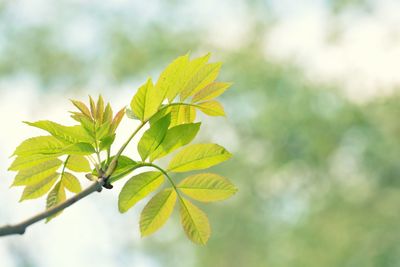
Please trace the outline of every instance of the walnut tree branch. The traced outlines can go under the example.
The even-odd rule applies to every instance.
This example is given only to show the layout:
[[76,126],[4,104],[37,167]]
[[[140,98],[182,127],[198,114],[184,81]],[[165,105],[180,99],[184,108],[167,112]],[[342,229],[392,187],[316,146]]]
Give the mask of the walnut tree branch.
[[102,188],[106,181],[106,178],[99,178],[98,180],[81,192],[63,202],[56,206],[38,214],[24,221],[14,225],[6,225],[0,228],[0,236],[17,235],[17,234],[21,235],[25,233],[26,229],[31,225],[42,220],[47,218],[59,212],[72,205],[78,201],[82,199],[95,192],[101,192]]

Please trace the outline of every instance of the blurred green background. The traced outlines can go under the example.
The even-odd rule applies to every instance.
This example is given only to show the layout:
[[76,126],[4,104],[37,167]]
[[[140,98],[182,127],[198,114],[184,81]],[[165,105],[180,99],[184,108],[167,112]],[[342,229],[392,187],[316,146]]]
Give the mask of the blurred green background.
[[[154,236],[144,239],[138,237],[137,215],[119,216],[116,211],[116,196],[111,196],[103,202],[96,196],[89,207],[98,209],[91,222],[67,219],[70,213],[65,213],[58,221],[40,228],[40,233],[0,240],[0,267],[55,266],[137,266],[256,267],[260,266],[321,267],[400,267],[400,164],[400,96],[395,89],[400,81],[399,66],[400,30],[398,20],[400,5],[394,1],[342,0],[310,1],[266,1],[261,0],[205,1],[77,1],[36,1],[0,1],[0,99],[2,105],[14,98],[16,109],[24,108],[17,98],[4,97],[14,90],[27,90],[36,96],[32,101],[40,101],[40,96],[53,95],[61,102],[76,94],[101,93],[116,99],[117,95],[127,103],[139,84],[150,75],[157,76],[161,69],[174,58],[189,51],[195,56],[211,51],[214,59],[224,62],[220,80],[235,82],[234,86],[222,98],[228,118],[207,119],[203,126],[201,139],[221,142],[234,153],[234,159],[215,170],[232,180],[241,189],[235,197],[223,203],[201,206],[208,212],[214,233],[206,247],[195,246],[184,237],[175,214],[165,229]],[[20,207],[8,191],[11,174],[6,174],[4,164],[2,172],[8,179],[0,189],[0,221],[5,223],[33,213],[29,209],[13,218],[13,210]],[[95,229],[86,242],[80,242],[78,234],[64,237],[80,228],[97,229],[101,223],[102,238],[97,238]],[[348,48],[358,30],[364,33],[360,48]],[[13,152],[2,139],[1,147],[4,161]],[[66,233],[45,238],[49,227]],[[27,112],[38,109],[50,113],[52,109],[38,103]],[[394,38],[375,38],[380,29]],[[338,49],[337,54],[321,58],[328,49]],[[303,41],[285,50],[291,39]],[[370,51],[367,40],[381,44]],[[322,34],[318,42],[310,41],[310,36]],[[13,120],[26,120],[21,114],[14,115]],[[289,25],[292,31],[276,33]],[[12,116],[2,108],[2,118]],[[352,60],[355,52],[363,61]],[[317,32],[308,29],[316,26],[321,27]],[[3,124],[9,134],[14,130]],[[97,203],[104,205],[104,214]]]

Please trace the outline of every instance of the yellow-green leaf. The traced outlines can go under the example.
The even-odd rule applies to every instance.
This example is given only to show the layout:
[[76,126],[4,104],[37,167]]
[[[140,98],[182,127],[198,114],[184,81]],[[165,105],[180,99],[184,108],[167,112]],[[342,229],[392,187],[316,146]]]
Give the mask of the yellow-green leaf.
[[182,101],[186,99],[186,98],[195,94],[200,90],[212,82],[216,79],[219,73],[222,64],[220,63],[210,63],[201,67],[197,72],[191,79],[187,84],[181,94],[181,99]]
[[72,144],[63,148],[63,149],[59,152],[63,154],[76,155],[89,155],[95,153],[95,149],[94,148],[91,144],[87,143],[75,143],[77,144]]
[[83,102],[75,100],[71,100],[71,101],[74,105],[74,106],[78,108],[82,113],[83,114],[89,118],[91,118],[91,116],[90,112],[88,108]]
[[61,141],[72,144],[82,142],[86,142],[88,143],[93,142],[93,138],[80,126],[65,126],[51,121],[45,120],[33,122],[24,122],[28,125],[42,129],[48,132],[53,136]]
[[47,177],[53,174],[58,170],[62,163],[62,161],[58,159],[53,158],[26,169],[21,170],[16,176],[12,186],[31,185],[38,183]]
[[24,200],[33,199],[39,198],[40,197],[46,194],[52,187],[57,180],[59,176],[59,173],[54,173],[37,183],[32,185],[26,186],[21,197],[20,202]]
[[200,209],[188,200],[182,198],[180,202],[180,213],[181,223],[183,227],[185,232],[189,239],[198,244],[205,245],[210,237],[211,231],[210,225],[206,214]]
[[78,155],[73,155],[69,156],[66,166],[66,168],[72,171],[79,172],[91,172],[91,169],[89,161],[86,158],[86,157]]
[[173,211],[176,201],[177,196],[176,192],[171,187],[160,192],[153,197],[147,204],[144,208],[141,214],[140,219],[140,230],[142,236],[146,236],[151,234],[155,232],[159,229],[166,223]]
[[43,155],[39,154],[37,155],[23,156],[19,156],[15,159],[11,165],[8,170],[12,171],[16,171],[26,169],[34,166],[39,164],[40,163],[47,161],[52,158],[55,158],[54,155]]
[[187,70],[189,62],[189,57],[187,55],[176,58],[171,64],[169,64],[166,68],[160,75],[155,87],[159,92],[165,92],[169,102],[172,102],[173,100],[183,87],[185,71]]
[[[65,190],[61,182],[58,182],[54,187],[49,193],[47,197],[46,204],[46,209],[49,209],[62,203],[66,200],[66,195]],[[62,213],[62,211],[59,212],[51,216],[46,219],[46,223]]]
[[232,155],[224,148],[216,144],[195,144],[186,147],[179,152],[170,162],[168,168],[170,171],[177,172],[183,172],[202,169],[208,168],[218,164],[229,159]]
[[13,155],[24,156],[32,155],[37,154],[56,154],[61,152],[67,145],[63,142],[59,140],[52,136],[40,136],[36,137],[30,138],[21,143],[15,150]]
[[101,123],[103,122],[104,108],[104,101],[102,96],[100,95],[99,95],[96,108],[96,116],[95,116],[98,122],[99,121]]
[[146,120],[156,113],[161,104],[164,99],[165,95],[163,92],[156,91],[156,90],[151,79],[148,79],[148,81],[138,89],[138,91],[133,98],[130,105],[132,110],[136,116],[142,121]]
[[[121,155],[118,159],[117,167],[116,168],[113,173],[109,179],[109,180],[111,183],[125,176],[131,172],[132,172],[135,167],[137,164],[138,163],[128,157]],[[112,157],[111,160],[113,159]]]
[[188,105],[177,105],[171,107],[171,120],[170,127],[172,127],[177,125],[191,123],[195,121],[196,115],[196,111],[195,107]]
[[226,199],[230,197],[237,192],[237,188],[229,181],[225,178],[213,173],[203,173],[190,176],[185,179],[179,183],[177,187],[184,193],[189,196],[196,200],[207,202],[217,201]]
[[214,101],[211,101],[200,103],[196,105],[202,112],[210,116],[225,116],[225,114],[223,106],[217,101],[213,100]]
[[82,191],[81,185],[77,177],[76,177],[72,174],[68,172],[64,172],[62,176],[62,183],[65,187],[67,189],[71,192],[74,193],[78,193]]
[[225,92],[232,84],[231,83],[219,82],[214,82],[209,84],[205,87],[199,91],[193,96],[192,101],[194,103],[198,102],[211,100],[219,96]]
[[185,145],[191,142],[194,138],[198,132],[200,127],[201,123],[191,123],[187,124],[183,124],[170,128],[167,132],[162,142],[152,154],[150,154],[150,161],[153,161],[164,156]]
[[151,171],[153,172],[145,172],[140,174],[133,177],[129,180],[127,182],[122,189],[119,195],[119,199],[118,203],[120,212],[123,213],[127,211],[132,207],[139,201],[155,190],[163,183],[164,179],[163,174],[160,172]]
[[144,133],[138,144],[138,151],[143,161],[146,160],[149,155],[160,145],[164,138],[167,132],[170,122],[171,117],[169,114],[164,117],[160,119],[155,123],[151,125],[149,129]]

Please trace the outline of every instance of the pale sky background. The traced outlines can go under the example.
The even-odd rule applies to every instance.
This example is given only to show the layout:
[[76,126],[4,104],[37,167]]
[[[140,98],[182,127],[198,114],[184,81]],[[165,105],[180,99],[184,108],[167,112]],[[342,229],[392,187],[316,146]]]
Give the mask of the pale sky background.
[[[337,17],[330,15],[324,1],[305,0],[301,1],[277,0],[272,2],[272,12],[276,17],[276,22],[263,36],[265,57],[285,62],[294,62],[302,68],[311,81],[337,84],[352,101],[363,102],[380,95],[392,93],[400,82],[400,1],[390,0],[375,1],[371,12],[350,10]],[[25,254],[41,267],[73,267],[96,266],[152,267],[163,266],[139,250],[143,242],[139,235],[138,225],[138,212],[144,204],[124,215],[119,215],[117,208],[117,189],[98,195],[94,195],[68,209],[63,216],[47,225],[39,223],[30,228],[25,236],[0,240],[0,266],[5,267],[19,266],[14,257],[19,253]],[[69,116],[64,112],[71,107],[67,98],[86,98],[87,93],[98,93],[93,87],[84,93],[53,93],[39,95],[39,85],[28,78],[16,77],[7,80],[0,80],[0,111],[2,122],[0,134],[0,177],[4,182],[0,183],[0,224],[17,222],[43,209],[43,201],[30,201],[18,204],[20,189],[9,189],[14,173],[6,171],[10,161],[8,157],[19,142],[35,131],[19,122],[23,120],[34,121],[40,119],[63,121]],[[245,23],[252,20],[240,0],[195,0],[181,5],[176,13],[182,15],[183,20],[207,29],[206,41],[221,48],[239,50],[245,41],[249,26]],[[51,1],[39,0],[16,1],[12,10],[13,18],[29,24],[56,23],[58,14]],[[96,22],[83,15],[65,26],[66,46],[89,54],[97,39]],[[104,8],[138,10],[142,23],[154,20],[161,10],[161,1],[152,0],[144,1],[76,1],[70,1],[79,5],[103,5]],[[179,266],[191,266],[192,244],[183,237],[183,233],[177,225],[177,216],[173,216],[166,227],[152,238],[164,243],[173,240],[183,243],[179,247],[182,255],[188,255],[178,261]],[[116,106],[124,106],[136,89],[126,85],[118,95],[105,91],[100,92]],[[215,140],[235,152],[235,137],[233,133],[228,142],[216,136]],[[124,254],[119,249],[134,244],[138,249],[136,253]],[[133,127],[126,120],[119,131],[123,134]],[[110,224],[115,229],[126,229],[122,231],[109,231]],[[35,251],[46,251],[45,258]],[[67,252],[74,257],[62,257]],[[264,15],[261,9],[257,16]],[[196,21],[191,21],[191,17],[196,17]]]

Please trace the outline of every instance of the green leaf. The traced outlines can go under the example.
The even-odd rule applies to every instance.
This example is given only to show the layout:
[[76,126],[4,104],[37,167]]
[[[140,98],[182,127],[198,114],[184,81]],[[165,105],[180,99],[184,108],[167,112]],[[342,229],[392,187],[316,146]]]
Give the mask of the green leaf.
[[189,196],[196,200],[205,202],[209,202],[222,200],[226,199],[230,197],[237,192],[237,188],[229,181],[225,178],[213,173],[203,173],[190,176],[185,179],[179,183],[177,187],[184,193]]
[[211,100],[219,96],[225,92],[232,84],[233,83],[216,82],[214,82],[209,84],[205,87],[199,91],[193,96],[192,101],[193,103]]
[[51,121],[43,120],[44,121],[39,121],[31,123],[32,122],[24,122],[27,124],[34,127],[42,129],[48,132],[55,137],[61,141],[72,144],[82,142],[90,143],[94,141],[81,126],[65,126]]
[[144,208],[141,214],[140,219],[140,230],[142,236],[146,236],[151,234],[155,232],[163,226],[167,221],[171,215],[173,211],[176,201],[177,196],[176,192],[172,188],[168,188],[156,194],[147,204]]
[[[126,156],[121,155],[118,159],[117,167],[116,168],[113,173],[109,179],[110,183],[114,182],[119,179],[125,176],[131,172],[132,172],[135,167],[137,164],[138,163]],[[113,158],[112,156],[110,160],[114,159]]]
[[210,63],[201,67],[187,84],[181,94],[181,99],[182,101],[186,99],[186,98],[195,94],[203,88],[214,81],[217,77],[219,73],[222,64],[220,63]]
[[46,194],[52,187],[57,180],[59,176],[59,173],[53,173],[53,174],[49,176],[37,183],[32,185],[26,186],[21,197],[20,202],[24,201],[22,200],[34,199],[38,198]]
[[202,112],[210,116],[225,116],[225,114],[223,106],[218,102],[214,100],[215,101],[210,101],[201,103],[196,105]]
[[183,172],[202,169],[205,169],[218,164],[231,158],[231,154],[221,146],[214,144],[195,144],[186,147],[177,154],[171,161],[168,168],[170,171],[177,172]]
[[107,136],[101,139],[100,142],[100,146],[99,144],[100,151],[106,150],[110,148],[114,141],[116,136],[117,135],[114,134]]
[[197,134],[199,130],[201,123],[190,123],[188,124],[184,124],[173,127],[168,130],[162,142],[154,152],[150,156],[150,160],[151,162],[164,156],[185,145],[191,142]]
[[[61,182],[58,182],[55,186],[49,193],[47,197],[46,205],[46,209],[49,209],[53,207],[59,205],[57,204],[63,203],[66,199],[66,195],[65,190]],[[51,216],[46,219],[46,223],[62,213],[62,211],[59,212]]]
[[68,172],[64,172],[62,176],[62,183],[65,187],[67,189],[71,192],[74,193],[78,193],[82,191],[81,185],[78,179],[72,174]]
[[133,98],[131,102],[130,106],[136,117],[138,117],[141,121],[145,121],[151,117],[152,115],[156,113],[161,104],[164,99],[165,95],[161,92],[156,91],[153,84],[151,79],[148,79],[148,81],[138,89],[138,91]]
[[184,77],[186,69],[188,69],[189,59],[188,55],[187,55],[176,58],[171,64],[169,64],[166,68],[160,75],[155,87],[159,90],[166,92],[166,96],[171,103],[173,100],[182,89],[185,81]]
[[69,157],[66,166],[66,168],[72,171],[79,172],[86,172],[86,173],[91,171],[91,169],[89,161],[83,156],[76,155],[72,155],[70,156]]
[[155,123],[151,125],[149,129],[144,133],[138,144],[138,151],[143,161],[145,161],[150,154],[160,145],[164,138],[168,129],[170,122],[171,117],[172,116],[168,115],[159,120]]
[[132,207],[139,201],[155,190],[163,183],[164,179],[162,172],[152,172],[145,172],[140,174],[133,177],[129,180],[127,182],[122,189],[119,195],[119,210],[122,214],[127,211]]
[[60,151],[62,154],[77,155],[89,155],[95,153],[95,149],[94,148],[91,144],[85,143],[77,143],[68,146],[64,148]]
[[12,186],[31,185],[38,183],[47,177],[53,174],[58,170],[62,163],[62,161],[58,159],[53,158],[26,169],[21,170],[16,176]]
[[22,142],[15,150],[13,155],[23,156],[27,156],[37,154],[56,154],[58,153],[67,146],[64,142],[59,141],[59,140],[52,136],[40,136],[31,138],[30,138]]
[[39,154],[37,155],[23,156],[19,156],[15,159],[11,165],[8,170],[11,171],[16,171],[26,169],[34,166],[46,161],[50,159],[54,159],[56,157],[53,155],[43,155]]
[[183,227],[185,232],[189,239],[198,244],[205,245],[210,237],[211,231],[210,225],[206,214],[196,206],[188,200],[181,198],[180,204],[180,213],[181,223]]

